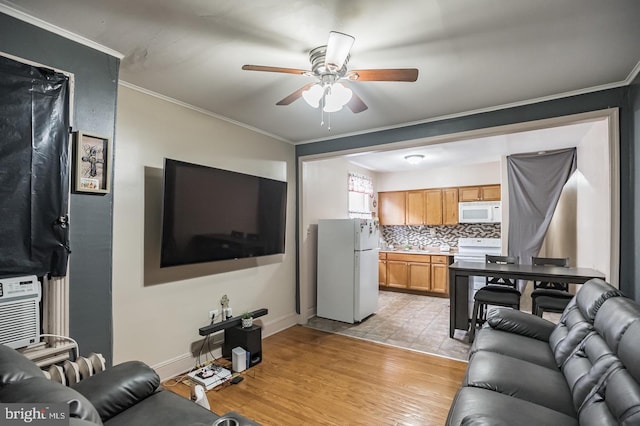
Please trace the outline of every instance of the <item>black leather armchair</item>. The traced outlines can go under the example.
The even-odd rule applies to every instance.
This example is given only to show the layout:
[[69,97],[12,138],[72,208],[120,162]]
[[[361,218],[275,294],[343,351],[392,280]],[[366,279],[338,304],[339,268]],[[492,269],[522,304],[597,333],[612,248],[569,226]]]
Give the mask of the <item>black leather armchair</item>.
[[220,416],[170,391],[161,390],[159,377],[152,369],[142,362],[132,361],[120,364],[88,378],[70,388],[48,379],[36,365],[18,352],[4,345],[0,345],[0,403],[68,403],[71,425],[164,425],[168,426],[189,425],[212,425]]

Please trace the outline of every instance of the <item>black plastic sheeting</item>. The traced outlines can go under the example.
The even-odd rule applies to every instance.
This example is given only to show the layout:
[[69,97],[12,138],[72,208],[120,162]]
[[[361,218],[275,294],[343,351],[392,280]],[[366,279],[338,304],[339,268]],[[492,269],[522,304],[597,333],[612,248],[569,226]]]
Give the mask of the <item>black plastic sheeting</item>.
[[67,76],[48,69],[31,66],[0,56],[0,276],[14,275],[65,276],[69,251],[68,228],[69,161],[69,82]]

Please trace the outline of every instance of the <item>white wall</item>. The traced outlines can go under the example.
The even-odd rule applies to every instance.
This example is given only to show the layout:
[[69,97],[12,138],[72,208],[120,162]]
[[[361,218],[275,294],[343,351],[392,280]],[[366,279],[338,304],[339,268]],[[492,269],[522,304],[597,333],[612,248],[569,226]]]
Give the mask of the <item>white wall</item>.
[[301,250],[301,315],[300,322],[304,324],[309,317],[315,315],[316,295],[317,225],[319,219],[333,219],[348,218],[348,172],[356,172],[371,177],[375,194],[376,190],[376,175],[372,172],[349,163],[344,157],[327,159],[306,161],[301,164],[302,188],[300,233],[302,241]]
[[600,121],[593,126],[577,147],[577,221],[576,225],[577,245],[577,258],[576,262],[578,266],[592,268],[603,272],[609,281],[611,280],[610,258],[611,224],[611,199],[610,160],[608,127],[606,121]]
[[377,191],[385,191],[406,190],[447,187],[465,186],[491,184],[499,184],[501,181],[501,169],[500,162],[491,162],[487,163],[469,165],[449,166],[443,168],[395,173],[377,173]]
[[[296,323],[295,304],[295,153],[294,146],[235,125],[121,85],[118,96],[114,179],[113,296],[113,352],[114,363],[135,359],[144,361],[157,369],[163,378],[183,372],[194,365],[193,352],[198,350],[201,339],[197,330],[208,324],[207,317],[210,310],[220,307],[219,299],[226,293],[236,316],[247,310],[267,308],[270,314],[261,318],[264,337]],[[145,212],[145,169],[162,170],[164,157],[176,159],[287,181],[288,187],[287,232],[285,254],[280,261],[255,267],[152,285],[145,285],[144,264],[145,218],[158,217],[157,210]]]

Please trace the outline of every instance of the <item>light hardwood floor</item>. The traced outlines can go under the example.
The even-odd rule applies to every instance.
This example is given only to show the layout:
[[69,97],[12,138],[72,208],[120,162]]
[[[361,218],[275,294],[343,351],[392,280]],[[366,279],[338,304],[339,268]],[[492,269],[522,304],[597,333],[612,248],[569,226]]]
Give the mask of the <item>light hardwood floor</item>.
[[[243,373],[245,379],[241,383],[209,391],[208,396],[212,411],[220,414],[235,411],[265,426],[270,425],[438,425],[444,424],[453,396],[461,384],[466,367],[464,362],[393,347],[300,326],[295,326],[263,340],[263,362]],[[167,388],[185,397],[189,398],[189,386],[181,383]]]

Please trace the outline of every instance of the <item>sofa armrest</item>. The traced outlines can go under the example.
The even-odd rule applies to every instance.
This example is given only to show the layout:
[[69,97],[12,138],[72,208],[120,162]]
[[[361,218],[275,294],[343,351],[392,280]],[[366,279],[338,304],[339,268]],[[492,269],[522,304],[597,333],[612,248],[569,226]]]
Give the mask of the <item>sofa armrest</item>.
[[534,315],[513,309],[498,308],[490,311],[487,317],[487,322],[492,328],[517,334],[547,342],[556,325],[549,321]]
[[78,418],[85,421],[89,424],[102,425],[101,417],[97,411],[88,399],[77,391],[52,380],[48,379],[44,377],[33,377],[0,387],[0,401],[3,403],[64,403],[68,405],[70,418]]
[[160,384],[160,379],[156,372],[144,363],[137,361],[128,361],[85,379],[74,385],[73,388],[86,397],[95,407],[103,421],[105,421],[127,409],[155,392]]

